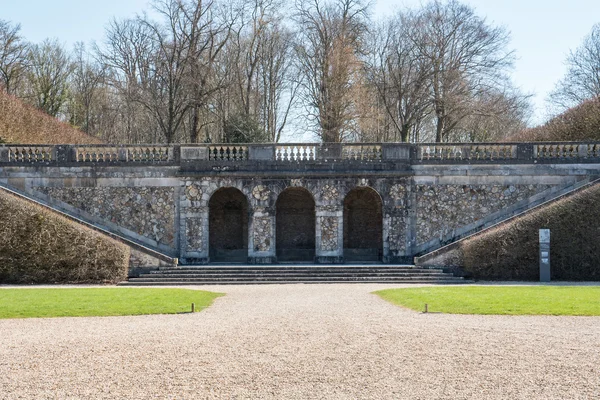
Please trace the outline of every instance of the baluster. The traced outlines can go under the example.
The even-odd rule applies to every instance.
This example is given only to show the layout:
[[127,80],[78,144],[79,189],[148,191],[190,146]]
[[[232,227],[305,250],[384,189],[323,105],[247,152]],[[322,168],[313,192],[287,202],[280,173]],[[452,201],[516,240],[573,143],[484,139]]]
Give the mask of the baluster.
[[283,160],[288,161],[289,161],[288,154],[288,146],[284,146],[283,159]]

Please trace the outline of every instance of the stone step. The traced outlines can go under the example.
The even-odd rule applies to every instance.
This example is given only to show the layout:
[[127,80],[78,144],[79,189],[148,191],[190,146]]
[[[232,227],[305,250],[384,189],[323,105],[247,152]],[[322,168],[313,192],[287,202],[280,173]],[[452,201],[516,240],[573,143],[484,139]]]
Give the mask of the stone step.
[[286,270],[293,269],[308,269],[310,270],[328,268],[326,269],[372,269],[376,268],[383,269],[388,269],[403,268],[407,269],[422,268],[418,267],[413,264],[395,264],[371,263],[367,264],[363,263],[353,264],[314,264],[308,263],[293,263],[261,264],[229,263],[214,263],[198,265],[180,265],[176,267],[160,267],[161,270],[176,270],[183,269],[198,270],[221,269],[253,269],[257,270],[280,269]]
[[432,277],[436,277],[453,276],[451,275],[447,275],[442,272],[422,273],[391,273],[317,273],[313,274],[305,273],[288,273],[284,274],[280,273],[257,273],[253,274],[209,273],[187,274],[143,274],[138,277],[141,278],[164,279],[211,278],[221,278],[252,277],[286,277],[290,278],[301,277],[342,277],[379,277],[383,278],[388,277],[411,277],[415,276]]
[[239,270],[221,270],[217,269],[209,270],[174,270],[152,271],[148,274],[155,275],[178,275],[199,274],[203,275],[218,274],[244,275],[253,274],[326,274],[385,274],[392,273],[415,274],[436,274],[445,273],[441,270],[427,269],[415,269],[411,270],[405,269],[375,269],[371,270],[367,269],[362,270],[350,269],[339,269],[335,270],[327,269],[303,270],[304,269],[284,270],[279,269],[267,270],[257,270],[253,269]]
[[433,271],[440,270],[439,268],[415,267],[308,267],[272,267],[268,268],[260,267],[229,267],[217,268],[213,267],[201,268],[175,267],[177,268],[163,268],[156,271],[152,271],[152,273],[201,273],[218,271],[221,272],[225,271],[233,273],[255,272],[278,271],[283,273],[294,272],[303,272],[312,273],[321,271],[342,272],[352,271],[367,272],[405,271],[408,272]]
[[131,278],[130,281],[141,282],[166,282],[189,281],[209,281],[213,282],[226,281],[296,281],[300,280],[305,281],[322,281],[326,280],[331,281],[363,281],[367,280],[394,281],[404,280],[408,281],[419,280],[424,281],[451,280],[462,280],[462,278],[458,278],[451,276],[415,276],[393,277],[352,276],[324,277],[298,276],[294,277],[284,276],[248,276],[246,277],[225,277],[227,278],[215,277],[210,278],[204,277],[195,277],[183,278],[179,277],[165,278]]
[[354,266],[344,265],[297,265],[283,266],[279,264],[267,266],[248,266],[226,265],[192,266],[162,269],[141,275],[137,278],[132,278],[124,285],[183,285],[206,284],[252,284],[275,283],[440,283],[464,283],[464,279],[460,277],[455,277],[450,273],[444,273],[442,269],[436,268],[423,268],[412,265],[358,265]]
[[379,280],[375,279],[371,280],[349,280],[341,281],[321,280],[303,281],[305,280],[290,281],[292,280],[272,281],[267,280],[263,281],[176,281],[170,282],[160,281],[153,282],[125,281],[118,284],[121,286],[172,286],[195,285],[234,285],[267,284],[338,284],[342,283],[351,284],[377,283],[382,284],[465,284],[474,282],[461,279],[454,278],[450,279],[428,280]]

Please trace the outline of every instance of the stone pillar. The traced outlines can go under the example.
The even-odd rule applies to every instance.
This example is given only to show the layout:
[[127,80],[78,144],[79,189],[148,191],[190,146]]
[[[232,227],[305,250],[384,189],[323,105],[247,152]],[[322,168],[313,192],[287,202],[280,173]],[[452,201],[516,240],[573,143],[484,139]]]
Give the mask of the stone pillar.
[[324,264],[331,263],[343,263],[343,207],[337,206],[316,206],[316,237],[315,262]]
[[208,188],[193,182],[187,181],[180,197],[180,222],[179,226],[180,232],[180,257],[181,263],[190,264],[207,264],[209,261],[209,214],[208,203],[209,195],[206,193]]
[[[273,192],[269,186],[258,181],[252,188],[251,193],[249,193],[248,260],[249,264],[271,264],[276,262],[276,238],[275,234],[276,230],[275,211]],[[261,150],[265,150],[260,146],[255,146],[252,151]],[[263,146],[268,149],[274,149],[274,146]],[[257,157],[261,154],[260,151],[253,156]]]
[[251,264],[270,264],[276,262],[275,239],[275,211],[273,207],[254,207],[250,212],[249,220],[248,239],[248,262]]
[[391,186],[387,194],[383,209],[383,237],[384,241],[383,256],[384,263],[412,263],[411,250],[411,239],[409,234],[412,228],[410,218],[407,211],[411,196],[410,184],[406,183],[397,183]]

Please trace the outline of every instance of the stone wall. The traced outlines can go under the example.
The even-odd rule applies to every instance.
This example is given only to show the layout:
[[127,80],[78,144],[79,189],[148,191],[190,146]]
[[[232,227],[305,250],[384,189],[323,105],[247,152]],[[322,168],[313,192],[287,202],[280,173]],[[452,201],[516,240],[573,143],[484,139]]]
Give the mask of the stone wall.
[[[450,242],[467,232],[479,229],[500,218],[551,198],[561,190],[567,190],[577,182],[600,173],[600,164],[563,165],[497,165],[455,164],[403,165],[370,160],[338,161],[315,161],[311,164],[255,161],[240,162],[228,160],[184,165],[152,165],[133,167],[123,164],[62,166],[0,166],[0,184],[9,185],[101,228],[188,263],[210,263],[210,242],[226,245],[231,238],[242,238],[245,260],[252,263],[277,262],[277,249],[311,249],[317,262],[337,263],[345,261],[344,249],[376,249],[384,262],[403,262]],[[224,188],[234,188],[247,203],[247,208],[230,219],[224,217],[210,225],[211,214],[215,217],[220,212],[209,204],[216,192]],[[277,200],[294,191],[307,194],[305,201],[287,205],[288,215],[281,215],[282,206]],[[370,193],[372,197],[352,201],[352,192]],[[215,232],[215,226],[228,228]],[[237,233],[229,235],[234,226]]]
[[70,188],[36,187],[35,190],[45,194],[51,198],[63,202],[91,215],[134,232],[139,235],[170,247],[175,247],[175,229],[174,225],[175,217],[174,188],[164,187],[76,187]]
[[463,185],[416,185],[417,215],[417,233],[416,242],[420,244],[432,239],[440,239],[451,234],[456,229],[468,225],[502,209],[526,199],[549,188],[551,186],[538,184],[524,185],[480,185],[467,184]]

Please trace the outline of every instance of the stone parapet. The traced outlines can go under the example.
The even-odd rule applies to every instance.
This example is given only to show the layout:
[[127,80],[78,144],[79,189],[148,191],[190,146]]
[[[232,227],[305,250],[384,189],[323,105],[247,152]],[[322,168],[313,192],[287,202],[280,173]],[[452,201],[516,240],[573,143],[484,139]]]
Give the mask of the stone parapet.
[[0,164],[73,165],[175,165],[179,166],[202,165],[209,163],[213,166],[262,165],[269,169],[284,166],[288,169],[320,169],[324,165],[340,164],[345,165],[367,164],[377,171],[404,164],[487,164],[586,163],[600,161],[600,142],[539,142],[535,143],[430,143],[416,144],[394,143],[302,143],[246,144],[116,145],[0,145]]

